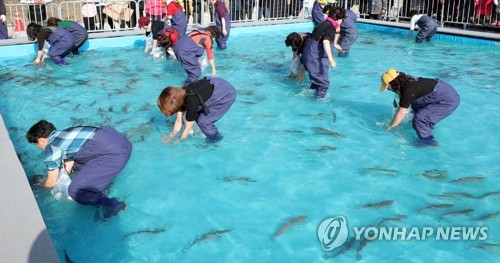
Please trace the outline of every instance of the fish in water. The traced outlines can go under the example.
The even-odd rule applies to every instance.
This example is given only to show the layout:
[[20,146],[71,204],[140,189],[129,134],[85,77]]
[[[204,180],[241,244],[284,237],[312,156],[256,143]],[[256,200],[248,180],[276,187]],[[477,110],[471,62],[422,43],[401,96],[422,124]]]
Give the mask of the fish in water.
[[450,183],[460,183],[460,184],[464,183],[477,182],[481,182],[487,179],[485,178],[487,177],[476,176],[472,176],[474,177],[467,177],[454,180],[450,181]]
[[167,230],[164,228],[157,228],[153,229],[149,229],[137,231],[130,233],[124,236],[126,237],[133,236],[131,235],[144,234],[157,234],[165,232]]
[[448,209],[454,207],[454,205],[452,204],[435,204],[433,205],[429,205],[419,210],[418,213],[420,213],[427,210],[445,209]]
[[95,105],[96,103],[96,101],[93,101],[90,105],[89,103],[89,107],[91,107]]
[[336,151],[337,149],[337,147],[327,146],[321,146],[320,148],[316,149],[307,148],[306,150],[310,151],[321,152],[332,151]]
[[151,105],[152,104],[146,103],[138,110],[141,111],[146,111],[150,109]]
[[303,131],[297,130],[285,130],[285,132],[290,133],[303,133]]
[[473,197],[473,198],[478,199],[482,199],[489,196],[496,195],[500,194],[500,191],[496,191],[494,192],[489,192],[477,197]]
[[19,127],[13,126],[8,129],[13,132],[17,132],[19,129]]
[[392,200],[385,200],[378,203],[366,204],[367,205],[358,206],[358,208],[372,208],[377,209],[383,207],[390,206],[395,202]]
[[499,215],[500,211],[496,211],[498,212],[488,214],[472,220],[473,221],[484,221],[490,219],[495,218]]
[[332,116],[333,114],[333,121],[335,124],[337,117],[336,112],[333,112]]
[[500,250],[500,244],[486,243],[482,243],[480,244],[474,247],[477,247],[475,248],[486,249],[495,249]]
[[260,118],[275,118],[276,116],[277,115],[262,114],[254,113],[256,114],[252,114],[251,117]]
[[80,105],[81,104],[77,104],[72,110],[73,111],[75,111],[79,109]]
[[444,193],[439,195],[428,194],[431,196],[441,198],[456,198],[461,197],[470,198],[474,198],[472,194],[467,193],[455,192],[446,192],[448,193]]
[[196,239],[192,242],[186,246],[184,247],[182,251],[184,252],[186,251],[195,245],[201,242],[217,238],[220,238],[223,234],[228,233],[232,231],[232,229],[228,229],[230,230],[220,230],[212,231],[208,233],[204,234]]
[[67,250],[64,250],[64,254],[65,260],[66,263],[74,263],[74,262],[69,256],[66,251]]
[[122,108],[121,110],[123,113],[127,113],[128,112],[128,108],[132,105],[130,103],[126,103]]
[[332,131],[328,129],[320,127],[314,127],[313,129],[316,134],[321,135],[325,135],[340,138],[345,138],[345,136],[340,133]]
[[222,178],[223,183],[224,182],[232,182],[236,181],[249,182],[256,182],[258,181],[248,177],[237,177],[229,176]]
[[442,219],[448,216],[459,215],[467,215],[473,212],[475,210],[471,209],[463,209],[465,210],[454,211],[443,214],[440,218],[441,219]]
[[87,118],[77,118],[71,117],[69,118],[73,121],[73,125],[77,126],[82,125],[87,122]]
[[396,175],[399,171],[394,169],[390,169],[379,167],[373,167],[369,168],[364,168],[360,169],[360,173],[363,174],[374,173],[384,175]]
[[307,216],[298,216],[300,217],[295,217],[289,220],[280,227],[279,230],[274,233],[272,237],[275,238],[281,235],[289,229],[295,225],[299,223],[304,222],[307,218]]
[[424,177],[435,180],[441,180],[447,177],[448,172],[444,170],[441,170],[434,169],[430,170],[427,170],[423,173],[419,175]]

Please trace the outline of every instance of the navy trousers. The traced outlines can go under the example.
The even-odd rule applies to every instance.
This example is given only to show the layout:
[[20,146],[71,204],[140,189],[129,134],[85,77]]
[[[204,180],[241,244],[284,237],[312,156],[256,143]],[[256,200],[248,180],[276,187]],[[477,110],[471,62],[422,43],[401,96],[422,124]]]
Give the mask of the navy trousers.
[[211,113],[203,112],[198,116],[197,123],[201,131],[209,138],[213,138],[218,136],[218,130],[214,123],[219,120],[222,116],[226,114],[234,102],[236,98],[236,91],[232,85],[228,82],[221,78],[209,77],[210,83],[214,85],[214,90],[212,95],[205,103],[210,112]]
[[106,126],[98,129],[92,140],[88,141],[74,156],[75,166],[80,169],[78,173],[73,179],[68,189],[71,197],[79,203],[87,205],[96,205],[103,204],[103,201],[109,199],[102,191],[112,183],[112,182],[124,168],[130,158],[132,150],[132,146],[129,140],[122,134],[110,127]]
[[460,104],[460,97],[454,88],[448,83],[439,79],[434,89],[431,93],[412,101],[411,105],[415,113],[413,118],[412,125],[419,138],[427,138],[433,135],[432,130],[433,126],[443,119],[452,114]]
[[226,13],[225,18],[227,35],[225,36],[223,35],[222,30],[222,22],[220,17],[218,13],[216,11],[215,15],[216,21],[216,25],[219,29],[221,33],[220,34],[216,41],[220,49],[225,49],[227,45],[226,44],[230,34],[231,25],[230,18],[230,12]]

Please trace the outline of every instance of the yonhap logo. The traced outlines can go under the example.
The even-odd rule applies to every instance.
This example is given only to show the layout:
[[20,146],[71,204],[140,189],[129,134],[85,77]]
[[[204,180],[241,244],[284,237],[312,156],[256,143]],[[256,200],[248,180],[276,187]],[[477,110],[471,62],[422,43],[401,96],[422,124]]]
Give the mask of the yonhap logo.
[[318,237],[322,245],[323,249],[329,251],[341,246],[345,243],[348,237],[348,233],[347,222],[345,218],[341,216],[334,217],[328,218],[322,221],[318,228]]

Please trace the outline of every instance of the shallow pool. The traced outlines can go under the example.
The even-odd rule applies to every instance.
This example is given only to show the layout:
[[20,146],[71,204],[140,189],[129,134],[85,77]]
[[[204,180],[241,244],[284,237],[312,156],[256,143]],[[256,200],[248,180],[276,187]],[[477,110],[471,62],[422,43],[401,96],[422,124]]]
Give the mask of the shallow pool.
[[[95,208],[66,201],[56,201],[47,190],[34,192],[46,224],[61,259],[65,252],[75,262],[316,262],[320,261],[405,262],[493,262],[498,256],[500,240],[499,200],[500,90],[498,80],[500,47],[492,45],[458,43],[436,38],[429,43],[417,45],[405,35],[362,29],[348,58],[336,58],[338,68],[330,70],[329,98],[319,102],[308,89],[308,78],[302,84],[288,78],[291,51],[284,46],[287,33],[312,30],[310,23],[253,28],[241,28],[233,30],[227,50],[214,52],[218,75],[233,84],[238,92],[237,100],[227,115],[216,124],[225,138],[215,145],[207,145],[200,134],[178,144],[163,144],[160,139],[171,130],[173,119],[166,120],[156,107],[156,98],[165,86],[179,86],[186,76],[178,61],[160,61],[144,54],[141,40],[122,48],[101,48],[85,52],[80,57],[67,59],[71,66],[58,66],[49,61],[39,66],[32,64],[34,56],[4,59],[1,64],[0,110],[27,175],[44,174],[43,156],[36,146],[27,144],[25,135],[30,126],[43,117],[60,128],[75,125],[109,125],[126,134],[133,143],[133,155],[128,165],[109,190],[110,196],[126,199],[128,209],[106,222],[95,222]],[[415,143],[416,135],[408,122],[389,133],[384,131],[392,116],[392,94],[378,92],[381,74],[390,66],[415,76],[439,77],[452,84],[461,95],[461,104],[455,113],[434,127],[439,147],[418,147]],[[353,240],[355,234],[351,227],[450,227],[459,226],[488,227],[488,239],[475,241],[415,240]],[[348,243],[332,251],[325,251],[317,237],[318,226],[326,217],[345,216],[350,231]]]

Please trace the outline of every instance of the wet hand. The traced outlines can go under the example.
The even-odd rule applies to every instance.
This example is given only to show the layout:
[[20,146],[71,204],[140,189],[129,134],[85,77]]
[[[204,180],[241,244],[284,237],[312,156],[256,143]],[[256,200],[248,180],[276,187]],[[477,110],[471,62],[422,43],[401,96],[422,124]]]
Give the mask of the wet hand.
[[166,136],[163,136],[161,140],[163,143],[167,143],[171,141],[172,140],[174,136],[170,135]]
[[336,66],[336,62],[334,61],[330,61],[330,66],[331,68],[335,68]]
[[336,44],[334,46],[335,50],[336,49],[340,52],[342,52],[342,49],[340,45]]
[[37,59],[34,60],[34,63],[37,64],[41,63],[41,60],[37,58]]

